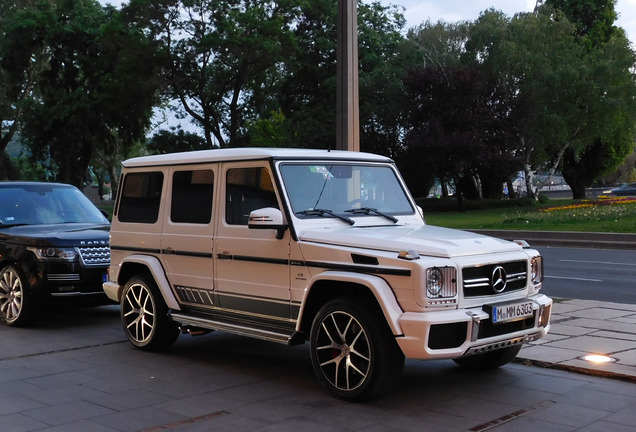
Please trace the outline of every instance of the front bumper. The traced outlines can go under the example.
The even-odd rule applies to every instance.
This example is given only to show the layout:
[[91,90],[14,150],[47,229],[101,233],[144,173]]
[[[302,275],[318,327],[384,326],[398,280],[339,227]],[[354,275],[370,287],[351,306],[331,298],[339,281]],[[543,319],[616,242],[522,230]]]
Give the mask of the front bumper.
[[549,332],[549,323],[552,301],[549,297],[539,294],[528,298],[533,301],[533,316],[526,319],[504,324],[493,324],[490,315],[481,308],[461,309],[419,313],[414,312],[404,313],[399,321],[404,334],[396,339],[405,356],[412,359],[448,359],[477,354],[541,338]]

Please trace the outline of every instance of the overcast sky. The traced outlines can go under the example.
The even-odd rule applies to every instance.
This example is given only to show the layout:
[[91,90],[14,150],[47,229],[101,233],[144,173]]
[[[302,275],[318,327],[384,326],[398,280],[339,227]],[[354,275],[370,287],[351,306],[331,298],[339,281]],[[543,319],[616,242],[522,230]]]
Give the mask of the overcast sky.
[[[531,12],[534,8],[537,0],[381,0],[381,3],[387,5],[392,4],[404,6],[408,27],[414,27],[428,20],[435,22],[441,20],[448,22],[454,22],[466,20],[471,21],[475,20],[481,12],[492,7],[503,12],[510,17],[519,12]],[[636,44],[636,0],[617,0],[615,8],[619,16],[616,24],[626,30],[628,36],[632,42]]]

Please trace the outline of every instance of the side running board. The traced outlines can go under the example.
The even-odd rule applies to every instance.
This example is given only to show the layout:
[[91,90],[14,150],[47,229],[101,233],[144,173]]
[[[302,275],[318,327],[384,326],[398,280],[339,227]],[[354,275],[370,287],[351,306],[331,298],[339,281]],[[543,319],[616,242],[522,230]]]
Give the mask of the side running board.
[[242,325],[230,322],[198,317],[179,313],[172,310],[169,315],[172,320],[184,327],[192,327],[210,330],[219,330],[244,336],[256,338],[289,345],[304,343],[304,337],[295,331],[288,332],[282,331],[276,331],[269,329],[249,327]]

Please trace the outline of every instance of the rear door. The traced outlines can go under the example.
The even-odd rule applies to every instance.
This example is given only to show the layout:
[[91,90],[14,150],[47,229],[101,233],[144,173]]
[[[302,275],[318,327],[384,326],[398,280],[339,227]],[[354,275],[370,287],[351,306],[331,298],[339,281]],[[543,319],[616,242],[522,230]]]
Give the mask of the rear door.
[[214,275],[213,254],[214,250],[213,227],[214,190],[215,186],[215,165],[198,165],[185,167],[171,167],[168,173],[170,180],[167,197],[169,204],[165,211],[163,231],[161,242],[161,255],[166,274],[180,303],[194,306],[211,308],[217,304],[214,294]]

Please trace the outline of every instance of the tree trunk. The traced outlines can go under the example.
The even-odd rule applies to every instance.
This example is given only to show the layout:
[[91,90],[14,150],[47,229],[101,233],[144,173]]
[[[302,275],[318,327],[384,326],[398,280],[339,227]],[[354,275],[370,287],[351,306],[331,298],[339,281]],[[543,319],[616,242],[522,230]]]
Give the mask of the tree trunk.
[[517,198],[515,189],[514,188],[512,180],[508,179],[506,182],[508,193],[507,198],[512,199],[513,199]]

